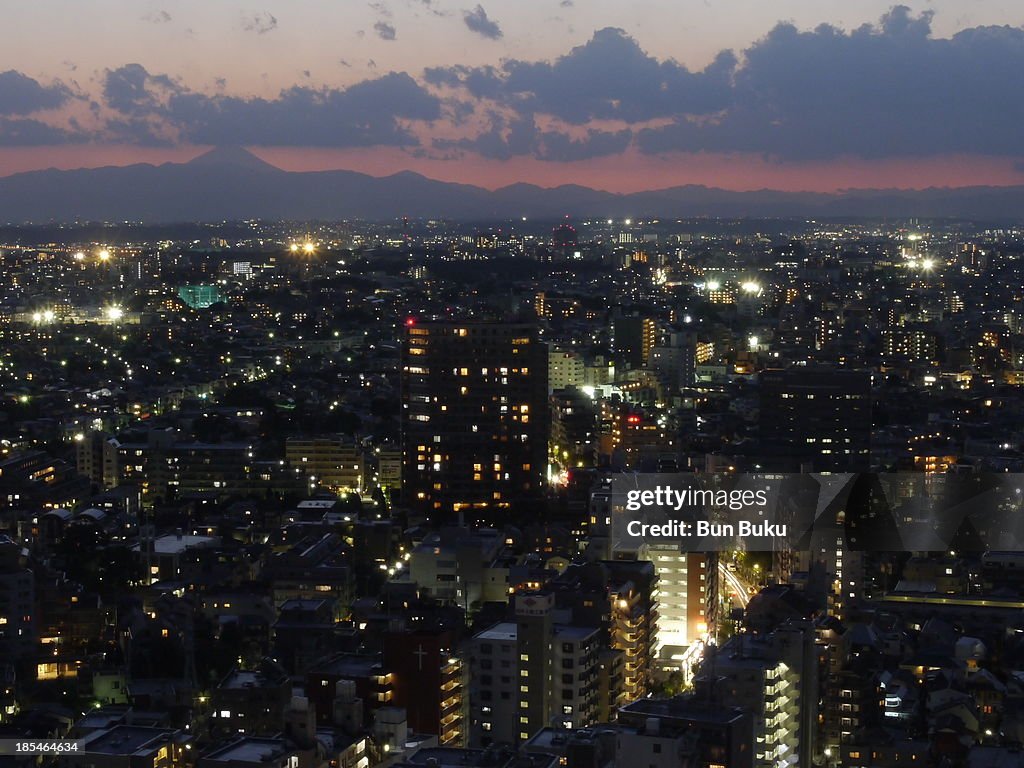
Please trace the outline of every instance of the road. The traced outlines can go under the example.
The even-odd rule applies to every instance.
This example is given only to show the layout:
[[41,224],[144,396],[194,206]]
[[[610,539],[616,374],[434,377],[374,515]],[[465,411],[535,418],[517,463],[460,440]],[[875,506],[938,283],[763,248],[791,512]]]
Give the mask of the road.
[[726,567],[726,563],[719,561],[719,571],[720,575],[730,587],[735,594],[736,598],[742,607],[746,608],[750,600],[749,586],[742,581],[737,575]]

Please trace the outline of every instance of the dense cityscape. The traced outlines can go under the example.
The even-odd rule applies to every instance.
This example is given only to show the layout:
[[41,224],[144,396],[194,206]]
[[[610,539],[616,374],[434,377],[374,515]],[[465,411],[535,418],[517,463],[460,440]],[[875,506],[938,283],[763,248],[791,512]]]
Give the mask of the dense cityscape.
[[994,768],[1024,765],[1024,554],[1004,550],[855,552],[840,541],[825,550],[701,552],[659,543],[623,550],[609,534],[612,480],[628,473],[908,472],[932,477],[1024,472],[1024,231],[953,220],[524,219],[474,223],[439,220],[8,226],[0,239],[0,739],[73,740],[76,753],[4,760],[123,768],[371,768],[375,766],[746,768],[913,765]]

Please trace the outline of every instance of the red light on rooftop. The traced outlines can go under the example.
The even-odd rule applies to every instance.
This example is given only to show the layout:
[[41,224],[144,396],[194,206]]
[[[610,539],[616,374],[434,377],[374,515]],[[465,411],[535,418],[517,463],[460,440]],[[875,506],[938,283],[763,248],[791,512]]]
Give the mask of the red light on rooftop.
[[408,327],[413,327],[416,323],[416,319],[412,317],[408,317],[405,321],[405,326]]

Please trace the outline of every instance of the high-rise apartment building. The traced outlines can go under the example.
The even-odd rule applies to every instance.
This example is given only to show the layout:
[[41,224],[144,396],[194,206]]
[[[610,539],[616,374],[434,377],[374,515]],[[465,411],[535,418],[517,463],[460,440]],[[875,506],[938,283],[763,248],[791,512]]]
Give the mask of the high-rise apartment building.
[[405,708],[410,726],[417,732],[437,735],[439,744],[446,746],[460,746],[465,743],[466,733],[464,687],[464,669],[452,632],[429,629],[411,629],[405,631],[391,630],[383,636],[383,657],[384,667],[392,678],[393,694],[391,705]]
[[766,449],[783,453],[785,458],[809,463],[815,471],[866,471],[870,465],[871,411],[871,374],[866,371],[795,367],[784,370],[769,370],[760,374],[760,423],[761,439]]
[[706,656],[697,684],[698,697],[704,693],[711,702],[726,707],[741,707],[752,714],[755,768],[810,765],[818,713],[817,659],[814,647],[814,632],[810,625],[795,623],[779,627],[765,637],[747,633],[734,636],[724,645]]
[[646,365],[657,340],[657,330],[655,322],[652,318],[637,316],[617,317],[613,324],[613,348],[618,359],[628,367],[637,368]]
[[437,515],[468,514],[474,518],[494,518],[499,510],[508,510],[541,496],[545,477],[550,416],[547,396],[548,376],[548,351],[540,342],[536,325],[526,323],[418,322],[409,320],[406,331],[402,369],[403,487],[405,498],[413,507]]
[[501,623],[475,636],[471,644],[471,744],[484,746],[494,743],[522,743],[546,726],[570,730],[592,725],[598,718],[602,653],[601,629],[564,624],[560,620],[569,617],[569,611],[556,610],[554,593],[518,595],[515,602],[516,621]]

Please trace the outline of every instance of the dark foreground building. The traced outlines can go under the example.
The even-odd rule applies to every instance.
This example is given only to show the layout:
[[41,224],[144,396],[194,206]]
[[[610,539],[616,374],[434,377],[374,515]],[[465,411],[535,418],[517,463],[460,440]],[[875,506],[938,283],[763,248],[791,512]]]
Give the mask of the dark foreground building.
[[405,497],[410,505],[433,516],[499,520],[504,512],[540,497],[545,477],[549,423],[547,391],[547,354],[534,325],[526,323],[469,323],[419,322],[408,320],[403,350],[402,381],[403,477]]

